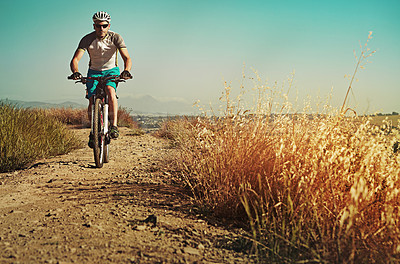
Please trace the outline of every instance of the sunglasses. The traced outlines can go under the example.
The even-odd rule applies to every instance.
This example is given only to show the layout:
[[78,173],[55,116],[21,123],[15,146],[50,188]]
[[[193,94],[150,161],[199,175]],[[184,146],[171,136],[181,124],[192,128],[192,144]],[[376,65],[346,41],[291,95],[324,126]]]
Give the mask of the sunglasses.
[[99,24],[95,24],[96,29],[97,28],[102,28],[100,27],[105,28],[106,28],[110,25],[108,24],[101,25]]

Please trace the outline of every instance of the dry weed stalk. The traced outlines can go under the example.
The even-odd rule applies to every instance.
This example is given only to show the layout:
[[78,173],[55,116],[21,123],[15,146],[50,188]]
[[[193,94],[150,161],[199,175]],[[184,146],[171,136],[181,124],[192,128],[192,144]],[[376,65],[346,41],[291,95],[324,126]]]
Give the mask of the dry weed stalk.
[[352,91],[352,85],[356,75],[359,69],[364,69],[366,64],[369,63],[368,58],[372,56],[376,51],[376,50],[372,51],[367,47],[368,43],[372,38],[372,31],[370,31],[367,39],[363,47],[360,43],[360,46],[361,52],[360,56],[357,56],[355,51],[354,50],[354,55],[356,60],[356,64],[353,75],[351,77],[349,86],[347,90],[343,104],[341,108],[341,113],[344,114],[349,110],[352,110],[348,108],[345,111],[345,107],[348,99],[349,92]]

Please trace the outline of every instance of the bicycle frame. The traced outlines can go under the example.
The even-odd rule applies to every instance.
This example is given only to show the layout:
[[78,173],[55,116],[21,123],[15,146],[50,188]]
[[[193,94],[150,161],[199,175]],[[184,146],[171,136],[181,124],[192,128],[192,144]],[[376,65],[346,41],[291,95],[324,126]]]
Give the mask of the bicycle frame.
[[91,119],[91,132],[93,136],[94,140],[94,144],[93,149],[95,162],[97,167],[102,167],[104,163],[108,162],[109,139],[108,130],[108,96],[104,92],[104,86],[101,82],[96,89],[96,94],[92,96]]
[[[109,107],[108,102],[108,95],[106,95],[105,98],[99,98],[104,100],[103,103],[103,109],[104,117],[109,117],[108,116]],[[93,134],[94,114],[95,102],[97,98],[97,96],[95,95],[93,95],[93,102],[91,108],[91,131]],[[103,121],[104,127],[104,131],[107,131],[109,131],[108,130],[109,124],[109,119],[107,118],[104,120]],[[108,134],[108,132],[107,132],[107,136]]]
[[[97,85],[95,94],[92,97],[91,104],[92,102],[91,109],[91,132],[94,133],[95,112],[95,107],[96,99],[100,99],[102,103],[102,107],[103,117],[107,117],[102,120],[103,121],[104,131],[105,136],[109,137],[108,133],[109,123],[109,99],[107,93],[105,92],[106,82],[101,80]],[[107,138],[107,144],[109,144],[109,138]],[[88,77],[89,80],[93,78]]]

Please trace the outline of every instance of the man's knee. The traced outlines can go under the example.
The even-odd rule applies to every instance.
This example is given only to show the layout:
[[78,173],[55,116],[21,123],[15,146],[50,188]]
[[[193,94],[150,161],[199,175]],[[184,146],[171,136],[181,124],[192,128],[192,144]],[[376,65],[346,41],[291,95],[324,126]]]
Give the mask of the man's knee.
[[116,93],[116,89],[115,88],[111,86],[107,86],[107,90],[106,88],[108,95],[115,95]]

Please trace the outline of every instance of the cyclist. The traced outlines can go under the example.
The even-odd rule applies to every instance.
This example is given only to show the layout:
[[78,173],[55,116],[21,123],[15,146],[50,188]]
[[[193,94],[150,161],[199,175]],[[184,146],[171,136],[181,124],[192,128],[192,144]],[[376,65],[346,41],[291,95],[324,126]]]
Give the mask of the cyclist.
[[[82,38],[74,55],[71,61],[70,66],[72,73],[71,77],[76,80],[82,77],[78,69],[78,63],[87,49],[90,59],[87,77],[93,77],[118,75],[122,78],[127,79],[132,78],[130,71],[132,66],[132,62],[125,44],[123,38],[118,34],[109,30],[111,18],[108,13],[101,11],[96,13],[92,16],[94,31],[88,34]],[[109,98],[111,126],[109,131],[112,138],[117,138],[119,135],[117,124],[118,106],[116,92],[117,84],[111,81],[107,83],[106,92]],[[86,83],[87,91],[87,97],[89,100],[88,113],[89,119],[91,118],[92,96],[95,92],[97,81],[89,81]],[[124,71],[120,72],[117,62],[117,56],[118,50],[124,62]],[[93,148],[93,135],[90,135],[88,145]]]

